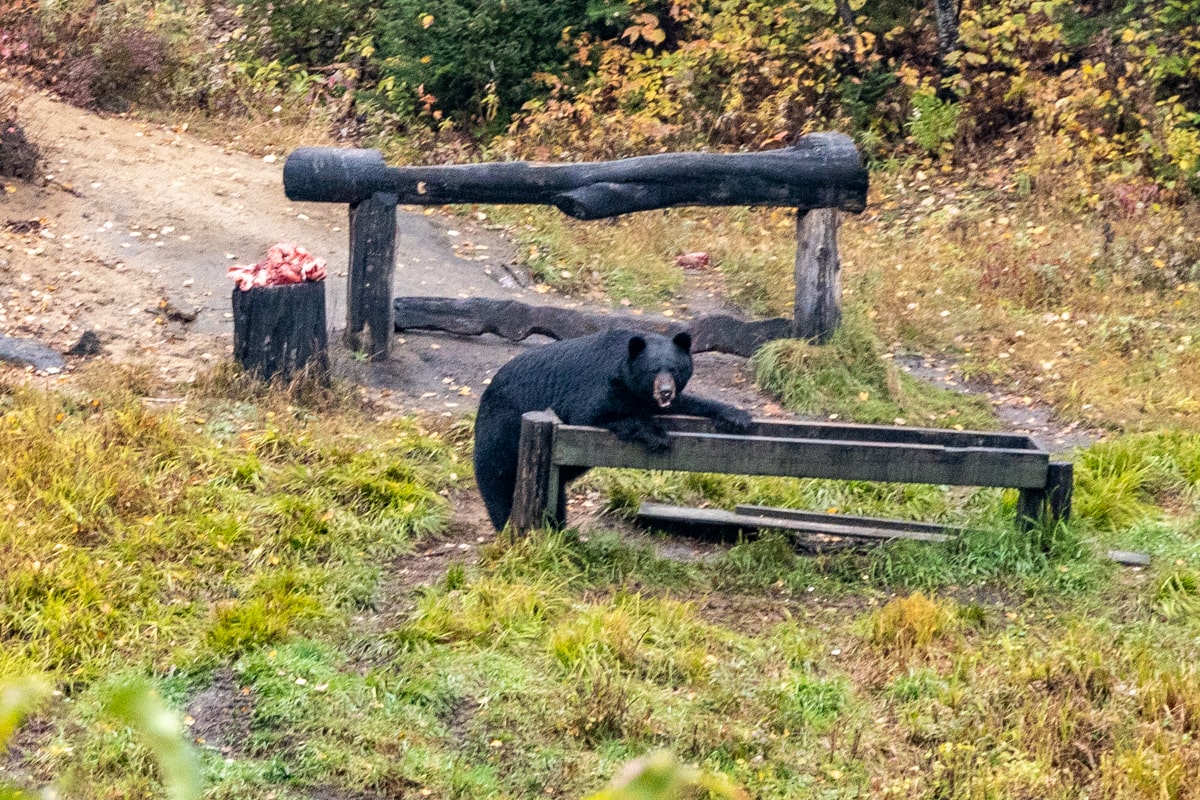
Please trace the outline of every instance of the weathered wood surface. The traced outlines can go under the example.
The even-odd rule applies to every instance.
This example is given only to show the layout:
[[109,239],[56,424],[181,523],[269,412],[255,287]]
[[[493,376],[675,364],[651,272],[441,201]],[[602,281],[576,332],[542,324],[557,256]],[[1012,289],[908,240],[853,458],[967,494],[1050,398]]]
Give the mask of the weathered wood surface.
[[391,316],[392,281],[395,262],[396,234],[396,195],[388,193],[377,193],[350,206],[350,221],[349,271],[347,291],[347,326],[344,336],[346,345],[353,351],[365,354],[372,362],[388,358],[393,327]]
[[[1033,439],[1023,434],[976,431],[963,431],[902,426],[869,425],[849,423],[797,422],[755,419],[746,435],[750,436],[904,444],[936,445],[948,447],[976,447],[1041,451]],[[669,432],[709,433],[716,431],[710,419],[687,416],[665,415],[657,418]]]
[[545,306],[534,306],[516,301],[480,298],[400,297],[394,301],[395,330],[435,330],[459,335],[476,336],[491,333],[512,341],[520,341],[536,334],[560,340],[574,338],[610,329],[623,328],[671,336],[685,330],[692,334],[692,352],[716,351],[749,357],[765,342],[790,336],[791,321],[781,318],[747,322],[725,315],[708,315],[684,322],[651,319],[638,317],[583,313],[577,310]]
[[860,213],[865,207],[869,175],[851,138],[837,132],[806,135],[786,149],[741,154],[679,153],[644,156],[605,162],[558,164],[510,162],[437,166],[388,167],[379,151],[332,148],[299,148],[290,154],[284,166],[284,187],[290,200],[356,203],[378,192],[395,193],[400,203],[424,205],[459,203],[548,204],[577,219],[598,219],[632,212],[682,206],[770,206],[803,209],[831,208]]
[[559,419],[553,412],[543,411],[523,414],[518,449],[517,474],[510,523],[517,531],[527,531],[548,525],[565,526],[565,518],[559,518],[558,499],[560,491],[557,466],[552,458]]
[[650,453],[634,444],[621,442],[605,429],[563,425],[558,428],[553,459],[559,465],[597,466],[752,475],[766,475],[870,481],[994,487],[1045,488],[1049,459],[1046,452],[1014,449],[883,443],[742,436],[700,433],[671,433],[672,450],[661,454]]
[[798,210],[796,240],[794,305],[792,334],[794,338],[810,340],[818,344],[824,344],[830,339],[841,321],[841,274],[838,247],[838,232],[840,225],[840,212],[834,208]]
[[772,529],[830,536],[887,541],[897,539],[933,542],[943,542],[953,537],[943,533],[890,527],[885,525],[871,525],[876,521],[858,517],[851,521],[821,521],[746,514],[717,509],[700,509],[653,503],[642,503],[637,516],[640,522],[652,525],[666,523],[682,527],[700,526],[706,528],[723,527],[738,531],[753,531]]
[[[794,534],[817,534],[823,537],[838,537],[842,539],[865,539],[877,541],[900,539],[934,542],[949,541],[962,534],[962,530],[902,520],[827,515],[816,512],[800,512],[784,509],[739,505],[734,512],[715,509],[699,509],[647,502],[640,505],[637,517],[638,522],[649,527],[727,542],[747,533],[753,534],[763,530],[784,530]],[[819,552],[846,546],[844,541],[794,537],[792,542],[803,552]],[[1143,567],[1151,564],[1151,556],[1131,551],[1109,550],[1106,555],[1111,561],[1127,566]],[[781,512],[778,516],[755,513],[751,509]]]
[[258,287],[245,291],[234,288],[232,294],[234,333],[233,356],[245,371],[266,380],[278,377],[289,381],[306,371],[321,380],[327,380],[329,369],[325,307],[325,282],[317,281],[280,286]]

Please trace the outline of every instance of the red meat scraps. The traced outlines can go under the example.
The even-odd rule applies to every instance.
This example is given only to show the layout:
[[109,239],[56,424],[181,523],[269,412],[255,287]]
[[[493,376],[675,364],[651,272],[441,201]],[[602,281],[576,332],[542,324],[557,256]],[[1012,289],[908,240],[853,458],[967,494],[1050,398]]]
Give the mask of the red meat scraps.
[[700,270],[707,269],[710,264],[710,255],[706,252],[700,251],[696,252],[687,253],[676,256],[676,262],[677,266],[687,269]]
[[257,263],[249,265],[236,265],[229,267],[227,275],[235,281],[240,290],[247,291],[255,287],[279,286],[309,281],[319,281],[325,279],[327,273],[325,260],[310,254],[304,247],[288,243],[280,243],[269,248],[266,257]]

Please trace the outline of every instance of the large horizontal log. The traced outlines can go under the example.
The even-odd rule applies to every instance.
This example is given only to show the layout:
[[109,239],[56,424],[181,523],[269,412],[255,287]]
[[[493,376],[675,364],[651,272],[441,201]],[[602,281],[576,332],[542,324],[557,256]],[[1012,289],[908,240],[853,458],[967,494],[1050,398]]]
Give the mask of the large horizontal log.
[[716,351],[749,357],[765,342],[790,336],[791,320],[780,318],[747,322],[725,315],[708,315],[684,322],[629,316],[589,314],[574,310],[547,306],[534,306],[516,301],[479,298],[401,297],[394,300],[395,330],[433,330],[460,335],[475,336],[490,332],[512,341],[519,341],[536,334],[560,340],[574,338],[609,329],[628,329],[671,336],[686,329],[692,335],[694,352]]
[[553,205],[577,219],[597,219],[638,211],[683,206],[775,206],[802,209],[833,208],[860,213],[865,207],[869,175],[852,140],[841,133],[820,133],[801,137],[793,147],[752,154],[672,153],[601,162],[557,164],[530,162],[507,162],[438,166],[388,167],[379,151],[335,148],[299,148],[290,154],[284,166],[284,188],[290,200],[357,203],[378,192],[397,193],[400,203],[422,205],[472,203]]

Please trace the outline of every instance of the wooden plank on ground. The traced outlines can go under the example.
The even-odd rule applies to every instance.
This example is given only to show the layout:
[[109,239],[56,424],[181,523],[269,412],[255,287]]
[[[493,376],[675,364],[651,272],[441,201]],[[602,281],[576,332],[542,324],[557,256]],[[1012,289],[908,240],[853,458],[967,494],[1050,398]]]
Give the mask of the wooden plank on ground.
[[840,441],[823,441],[697,433],[671,433],[672,450],[661,454],[649,453],[637,444],[622,442],[605,429],[562,425],[555,439],[554,462],[559,465],[614,467],[752,475],[763,475],[944,485],[1038,488],[1045,487],[1050,456],[1041,451],[970,447],[954,448],[940,446]]
[[639,520],[649,524],[664,523],[680,526],[696,525],[708,528],[725,527],[734,531],[755,531],[765,529],[775,529],[840,537],[876,540],[908,539],[931,542],[941,542],[953,538],[947,534],[924,531],[901,530],[876,526],[775,518],[744,514],[718,509],[700,509],[653,503],[642,503],[637,514]]
[[737,514],[768,519],[784,519],[796,521],[856,525],[891,530],[953,535],[962,534],[959,528],[908,520],[890,519],[826,513],[757,505],[739,505],[734,508]]
[[1142,567],[1151,565],[1151,557],[1147,554],[1130,551],[1110,550],[1107,554],[1109,559],[1125,566],[1133,566]]

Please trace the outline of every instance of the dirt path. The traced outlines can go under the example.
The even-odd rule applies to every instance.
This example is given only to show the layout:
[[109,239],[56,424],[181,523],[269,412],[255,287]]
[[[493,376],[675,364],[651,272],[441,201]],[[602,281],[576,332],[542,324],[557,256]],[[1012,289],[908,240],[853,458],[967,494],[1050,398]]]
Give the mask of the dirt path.
[[[99,336],[103,359],[153,365],[167,386],[187,379],[229,353],[232,341],[230,264],[256,262],[274,242],[299,243],[328,261],[327,314],[334,342],[345,321],[348,210],[344,205],[290,202],[282,192],[282,159],[259,158],[199,140],[183,130],[124,116],[105,117],[77,109],[41,93],[29,92],[20,104],[19,117],[29,138],[41,147],[45,179],[34,183],[8,182],[0,201],[0,333],[42,343],[64,353],[89,330]],[[582,307],[579,302],[551,293],[534,293],[502,278],[513,261],[514,246],[480,213],[456,216],[407,207],[399,212],[394,295],[478,296]],[[515,354],[542,341],[514,344],[493,336],[469,337],[409,333],[396,337],[390,361],[368,366],[334,354],[338,368],[361,385],[375,401],[400,411],[419,409],[451,415],[473,408],[486,379]],[[757,416],[788,416],[787,412],[756,392],[744,358],[712,353],[697,355],[694,391],[741,406]],[[1060,428],[1046,410],[1017,398],[995,396],[992,401],[1011,428],[1031,433],[1055,451],[1088,442],[1090,434]],[[684,298],[692,314],[731,310],[707,287],[687,285]],[[917,375],[961,389],[941,366],[915,362],[905,366]],[[67,358],[65,373],[47,380],[67,380],[80,358]],[[30,368],[0,365],[11,372]]]
[[[282,188],[282,160],[261,159],[201,141],[181,130],[128,117],[104,117],[79,110],[43,94],[31,93],[21,103],[19,117],[30,139],[41,147],[46,179],[31,185],[12,181],[0,199],[3,253],[0,257],[0,333],[37,340],[61,352],[75,344],[86,330],[97,334],[108,359],[153,364],[166,383],[184,380],[228,352],[233,339],[227,266],[257,261],[276,241],[296,242],[329,262],[326,297],[330,327],[344,329],[348,214],[344,205],[290,202]],[[398,220],[398,257],[393,294],[509,298],[578,307],[570,298],[532,292],[499,280],[512,256],[512,245],[480,215],[454,217],[419,209],[401,209]],[[538,343],[513,344],[494,337],[465,338],[417,334],[397,337],[391,361],[370,368],[344,360],[340,365],[384,403],[452,414],[473,407],[485,379],[521,349]],[[741,359],[713,354],[698,358],[696,387],[762,413],[783,412],[754,393]],[[68,358],[67,373],[79,362]]]

